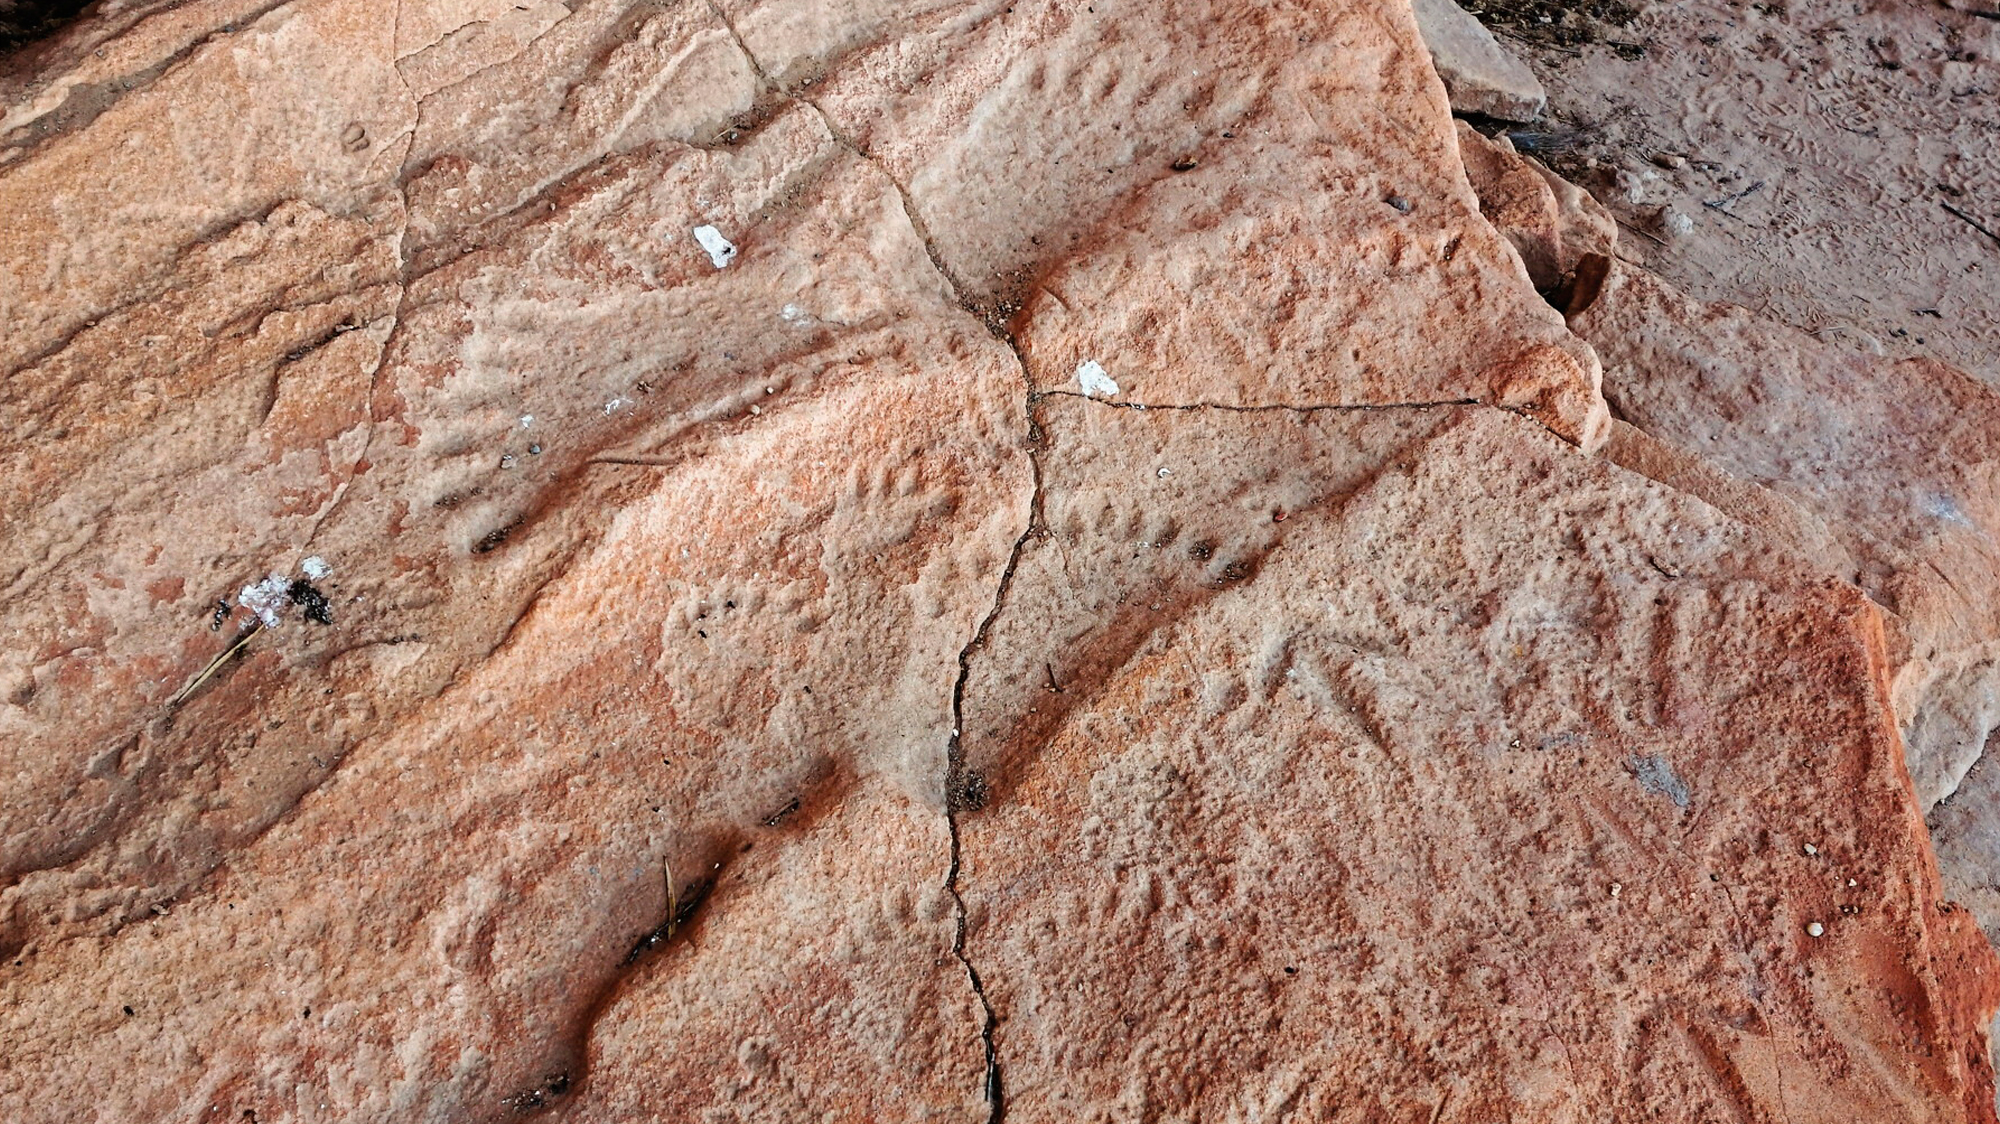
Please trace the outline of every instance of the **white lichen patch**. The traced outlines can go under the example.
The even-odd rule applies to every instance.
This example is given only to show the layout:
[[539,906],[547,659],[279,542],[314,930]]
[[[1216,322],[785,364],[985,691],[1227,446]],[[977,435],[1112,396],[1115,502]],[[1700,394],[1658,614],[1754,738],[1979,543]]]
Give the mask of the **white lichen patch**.
[[702,248],[709,256],[715,268],[720,269],[726,267],[738,253],[737,248],[712,224],[693,227],[692,234]]
[[617,397],[605,403],[604,408],[604,412],[606,416],[610,416],[626,406],[630,404],[630,400],[622,397]]
[[1080,389],[1085,396],[1094,397],[1111,397],[1120,393],[1120,387],[1108,374],[1103,366],[1095,360],[1085,360],[1076,367],[1075,377]]
[[323,579],[331,573],[332,567],[321,557],[316,555],[305,558],[300,565],[307,577],[315,581]]
[[782,307],[780,314],[781,318],[789,323],[797,324],[805,322],[811,318],[804,308],[796,304],[788,303]]
[[281,611],[292,602],[289,595],[291,579],[282,574],[272,573],[261,581],[244,587],[238,594],[238,603],[256,614],[265,627],[275,627],[281,622]]

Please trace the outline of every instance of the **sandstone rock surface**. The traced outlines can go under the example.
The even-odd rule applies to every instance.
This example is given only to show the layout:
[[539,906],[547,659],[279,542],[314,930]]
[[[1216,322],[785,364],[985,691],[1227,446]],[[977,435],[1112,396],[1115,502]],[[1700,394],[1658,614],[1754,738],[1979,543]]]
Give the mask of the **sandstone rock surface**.
[[[1568,321],[1536,291],[1612,248],[1598,208],[1506,150],[1460,131],[1407,4],[694,4],[165,0],[109,6],[11,60],[0,96],[0,771],[0,1090],[17,1120],[629,1120],[1514,1119],[1994,1119],[1985,1027],[2000,1000],[1991,948],[1942,888],[1918,798],[1964,741],[1925,699],[1965,699],[1992,637],[1980,587],[1925,575],[1985,573],[1984,401],[1936,366],[1901,369],[1776,461],[1758,413],[1759,394],[1822,394],[1813,361],[1712,387],[1660,337],[1704,315],[1619,274]],[[1939,528],[1874,493],[1944,495],[1973,529]],[[1900,427],[1899,461],[1877,472],[1861,459],[1868,425]],[[1757,329],[1729,327],[1726,355],[1766,357]],[[1610,417],[1599,350],[1620,364]]]
[[1482,214],[1510,241],[1537,289],[1555,299],[1586,256],[1611,257],[1618,243],[1618,224],[1606,208],[1594,198],[1531,157],[1519,153],[1506,133],[1489,138],[1462,121],[1457,126],[1461,153],[1469,182],[1474,189]]
[[[1616,267],[1589,306],[1571,317],[1579,332],[1597,344],[1617,372],[1606,390],[1623,420],[1796,511],[1776,533],[1815,555],[1831,572],[1859,586],[1895,618],[1894,674],[1907,751],[1920,803],[1926,809],[1954,790],[2000,720],[2000,680],[1993,671],[2000,631],[2000,555],[2000,490],[2000,394],[1955,369],[1927,360],[1873,360],[1833,348],[1732,307],[1696,305],[1644,271]],[[1769,519],[1764,510],[1717,493],[1710,500],[1754,525]]]

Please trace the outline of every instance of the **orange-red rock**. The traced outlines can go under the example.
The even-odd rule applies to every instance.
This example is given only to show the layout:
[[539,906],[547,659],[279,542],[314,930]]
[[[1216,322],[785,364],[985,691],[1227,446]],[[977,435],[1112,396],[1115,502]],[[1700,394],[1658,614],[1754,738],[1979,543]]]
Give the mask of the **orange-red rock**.
[[[1894,721],[1913,620],[1945,639],[1956,601],[1911,592],[1886,640],[1873,581],[1830,580],[1809,548],[1854,537],[1827,515],[1778,524],[1710,506],[1740,470],[1666,431],[1614,429],[1594,348],[1544,301],[1458,130],[1406,3],[819,5],[304,1],[122,5],[16,58],[0,98],[0,769],[0,1093],[18,1120],[862,1119],[1670,1117],[1991,1119],[1992,953],[1941,891]],[[1558,269],[1589,205],[1576,198],[1537,230]],[[1982,556],[1964,543],[1927,554],[1898,540],[1889,576]]]

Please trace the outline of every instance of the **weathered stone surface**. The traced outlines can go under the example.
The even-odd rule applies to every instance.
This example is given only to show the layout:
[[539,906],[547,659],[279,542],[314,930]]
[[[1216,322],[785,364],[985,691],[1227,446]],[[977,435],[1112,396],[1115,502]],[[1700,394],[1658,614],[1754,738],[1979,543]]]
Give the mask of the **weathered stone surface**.
[[[1921,867],[1925,842],[1899,768],[1876,609],[1699,502],[1573,455],[1521,423],[1487,409],[1297,415],[1137,412],[1053,399],[1042,406],[1044,533],[1032,537],[968,683],[967,767],[982,775],[992,805],[963,819],[970,957],[989,978],[1016,1121],[1070,1119],[1105,1104],[1133,1114],[1164,1103],[1199,1119],[1281,1111],[1367,1118],[1607,1119],[1666,1109],[1676,1119],[1980,1116],[1986,1095],[1982,1046],[1910,1048],[1961,1040],[1985,1009],[1964,967],[1988,956],[1966,915],[1937,906],[1935,884],[1883,873]],[[1883,991],[1828,983],[1848,975],[1889,983]]]
[[1574,322],[1607,356],[1607,389],[1621,415],[1604,450],[1608,458],[1700,497],[1857,585],[1888,610],[1890,684],[1918,807],[1925,810],[1947,894],[1969,905],[1989,936],[2000,931],[2000,792],[1989,748],[2000,717],[2000,622],[1994,616],[2000,569],[1992,533],[2000,521],[1994,474],[2000,448],[2000,397],[1961,372],[1930,361],[1868,359],[1756,319],[1741,309],[1692,302],[1646,272],[1618,266]]
[[1539,80],[1520,58],[1503,47],[1479,20],[1452,0],[1414,0],[1414,8],[1425,44],[1431,52],[1438,72],[1449,91],[1453,110],[1524,122],[1540,117],[1546,106],[1546,94]]
[[[939,1120],[1329,1116],[1991,1119],[1992,953],[1942,894],[1890,710],[1918,656],[1943,667],[1960,604],[1912,575],[1981,557],[1970,545],[1857,547],[1848,509],[1798,502],[1665,430],[1610,422],[1595,352],[1536,292],[1524,244],[1573,272],[1597,211],[1457,134],[1406,5],[824,5],[159,0],[99,12],[32,51],[0,85],[0,636],[0,1095],[22,1121],[492,1119]],[[1828,542],[1889,567],[1829,579],[1814,553]],[[1863,590],[1894,602],[1890,640]]]
[[2000,549],[2000,395],[1961,372],[1930,360],[1877,360],[1833,348],[1735,307],[1694,303],[1646,272],[1618,264],[1571,323],[1608,358],[1607,393],[1622,420],[1763,495],[1746,503],[1710,490],[1704,498],[1804,549],[1838,576],[1857,585],[1895,618],[1894,693],[1920,802],[1926,809],[1954,789],[1999,721]]
[[1461,121],[1456,128],[1467,177],[1476,194],[1482,215],[1512,243],[1537,289],[1549,294],[1562,286],[1586,255],[1611,256],[1618,241],[1617,223],[1602,204],[1531,157],[1520,155],[1505,133],[1490,139]]

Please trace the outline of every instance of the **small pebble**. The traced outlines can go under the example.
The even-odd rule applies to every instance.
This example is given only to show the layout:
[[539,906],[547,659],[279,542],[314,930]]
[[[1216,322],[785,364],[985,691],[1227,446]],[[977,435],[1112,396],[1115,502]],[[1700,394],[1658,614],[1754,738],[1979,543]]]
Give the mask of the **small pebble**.
[[1668,169],[1678,169],[1684,167],[1686,163],[1686,158],[1680,154],[1670,153],[1661,153],[1653,155],[1652,160],[1657,166]]
[[704,225],[693,228],[692,234],[700,246],[709,256],[715,269],[725,268],[737,256],[738,250],[714,225]]
[[1803,845],[1803,854],[1810,856],[1818,855],[1818,850],[1815,845],[1808,843]]
[[1407,199],[1399,195],[1390,195],[1384,200],[1387,204],[1401,213],[1408,214],[1412,209],[1412,203]]
[[1160,467],[1157,472],[1158,477],[1163,479],[1171,476],[1173,472],[1169,469],[1164,467]]
[[1825,930],[1822,923],[1815,921],[1808,924],[1805,931],[1810,937],[1817,938],[1822,936]]
[[1653,184],[1658,178],[1654,172],[1642,169],[1637,170],[1619,169],[1613,174],[1613,183],[1626,202],[1633,204],[1640,204],[1644,202]]

